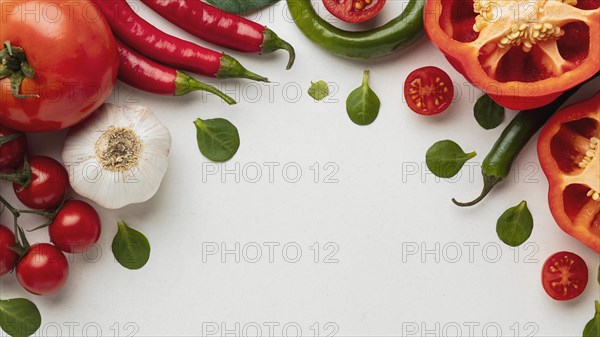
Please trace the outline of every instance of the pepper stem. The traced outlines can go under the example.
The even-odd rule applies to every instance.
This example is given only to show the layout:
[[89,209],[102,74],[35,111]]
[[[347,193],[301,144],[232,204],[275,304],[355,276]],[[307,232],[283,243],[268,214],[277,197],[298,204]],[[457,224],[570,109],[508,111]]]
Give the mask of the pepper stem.
[[261,54],[265,54],[273,52],[280,49],[286,50],[289,54],[289,59],[286,68],[288,71],[293,66],[295,59],[295,51],[292,45],[279,37],[278,35],[268,28],[265,27],[263,34],[264,38],[261,47]]
[[227,104],[232,105],[237,103],[234,99],[224,93],[213,86],[199,81],[184,73],[177,70],[177,74],[175,82],[176,89],[174,96],[182,96],[194,91],[203,91],[211,93],[219,97],[224,100]]
[[257,81],[268,82],[270,81],[266,78],[250,71],[245,68],[235,59],[229,55],[223,54],[220,60],[221,65],[217,73],[216,72],[216,77],[220,79],[227,78],[245,78]]
[[35,94],[24,95],[20,93],[22,83],[25,78],[32,79],[34,76],[34,70],[28,62],[26,55],[23,49],[12,45],[9,41],[4,41],[4,49],[0,50],[0,79],[9,78],[11,89],[13,96],[19,99],[32,98],[39,98],[39,95]]
[[481,193],[477,198],[470,202],[463,203],[458,201],[454,198],[451,200],[454,204],[460,207],[467,207],[475,205],[484,199],[499,182],[502,181],[502,178],[491,176],[484,175],[484,182],[483,189]]

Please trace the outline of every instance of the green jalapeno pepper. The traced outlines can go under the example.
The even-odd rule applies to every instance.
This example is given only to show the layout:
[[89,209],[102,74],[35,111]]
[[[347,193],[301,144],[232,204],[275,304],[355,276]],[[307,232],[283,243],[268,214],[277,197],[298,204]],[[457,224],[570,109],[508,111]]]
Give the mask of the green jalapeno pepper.
[[530,140],[537,132],[560,107],[580,88],[585,84],[600,75],[600,73],[596,73],[593,77],[560,95],[556,100],[545,106],[529,110],[520,111],[513,119],[504,130],[485,159],[482,164],[482,172],[484,184],[483,189],[479,197],[470,202],[460,202],[455,199],[451,200],[458,206],[465,207],[475,205],[485,198],[494,187],[501,181],[509,175],[513,163],[521,151]]
[[293,19],[300,30],[312,41],[326,50],[336,55],[356,59],[369,59],[386,56],[406,48],[418,40],[423,34],[423,18],[424,0],[410,0],[404,10],[399,16],[382,26],[373,30],[358,32],[345,31],[330,24],[318,15],[312,5],[310,0],[287,0],[288,6]]

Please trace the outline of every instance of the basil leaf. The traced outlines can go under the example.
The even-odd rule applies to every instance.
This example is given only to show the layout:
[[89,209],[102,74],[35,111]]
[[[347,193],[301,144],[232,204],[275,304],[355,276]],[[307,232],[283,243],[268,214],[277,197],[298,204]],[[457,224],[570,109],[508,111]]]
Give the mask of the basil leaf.
[[501,106],[494,101],[486,94],[478,99],[474,107],[474,115],[476,120],[480,126],[487,130],[493,129],[499,126],[503,122],[505,114],[505,108]]
[[314,99],[318,101],[322,100],[329,95],[329,87],[327,83],[321,80],[317,82],[311,82],[311,86],[308,91],[308,94]]
[[453,141],[449,140],[442,140],[432,145],[428,150],[426,154],[426,164],[429,170],[435,175],[442,178],[451,178],[457,174],[468,160],[476,156],[476,152],[465,153],[459,145]]
[[227,120],[219,118],[216,119],[202,120],[198,118],[194,123],[196,125],[197,133],[197,141],[199,149],[204,156],[210,160],[217,162],[224,162],[232,158],[238,150],[240,145],[240,140],[237,128]]
[[368,83],[369,75],[369,70],[365,70],[363,74],[363,81],[361,87],[358,88],[351,92],[347,99],[346,106],[348,115],[353,122],[358,125],[368,125],[375,121],[378,115],[381,103],[378,97],[371,89]]
[[112,242],[112,251],[117,261],[125,268],[133,270],[141,269],[149,260],[151,249],[150,245],[146,237],[140,232],[130,227],[123,221],[118,221],[118,231]]
[[583,331],[582,336],[585,337],[596,337],[600,336],[600,302],[596,301],[595,302],[595,314],[593,318],[587,323]]
[[32,335],[41,327],[41,316],[39,311],[35,304],[27,299],[21,298],[16,299],[0,300],[0,328],[9,335],[15,337],[27,337]]
[[522,201],[519,205],[509,208],[500,216],[497,222],[496,230],[499,237],[505,244],[514,247],[521,245],[530,237],[533,229],[533,218],[527,206],[526,201]]
[[214,6],[227,12],[238,14],[251,12],[275,3],[280,0],[207,0],[207,2]]

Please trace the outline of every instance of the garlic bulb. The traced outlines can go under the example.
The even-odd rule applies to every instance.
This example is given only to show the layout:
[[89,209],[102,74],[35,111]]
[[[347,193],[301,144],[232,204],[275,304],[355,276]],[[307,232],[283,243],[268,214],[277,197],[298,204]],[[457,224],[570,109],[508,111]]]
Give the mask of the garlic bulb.
[[70,131],[67,136],[62,154],[63,161],[68,170],[72,188],[79,194],[94,201],[102,207],[113,209],[121,208],[129,204],[142,202],[148,200],[156,193],[167,170],[171,139],[169,131],[152,113],[148,108],[141,106],[119,106],[112,104],[104,104],[87,120]]

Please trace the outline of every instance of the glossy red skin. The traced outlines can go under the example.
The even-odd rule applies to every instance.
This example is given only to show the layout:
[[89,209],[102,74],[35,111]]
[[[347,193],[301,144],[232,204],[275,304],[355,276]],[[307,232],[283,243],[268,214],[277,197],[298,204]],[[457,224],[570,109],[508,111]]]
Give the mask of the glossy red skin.
[[[564,301],[573,299],[581,295],[587,286],[588,278],[588,268],[584,260],[574,253],[564,251],[562,252],[558,252],[550,256],[544,263],[542,271],[542,285],[547,294],[554,299],[560,301]],[[566,268],[569,272],[569,282],[577,282],[577,289],[570,287],[565,295],[563,292],[563,287],[558,288],[552,287],[552,282],[557,280],[557,274],[551,272],[550,269],[557,261],[561,267],[565,265],[560,262],[562,256],[567,256],[575,262],[571,266]]]
[[[24,134],[21,134],[20,136],[0,146],[0,171],[11,169],[18,167],[22,164],[27,150],[27,140]],[[0,124],[0,137],[10,136],[17,132]]]
[[128,46],[121,41],[117,39],[117,44],[120,62],[118,79],[136,88],[149,92],[165,95],[174,95],[176,90],[175,82],[177,75],[176,70],[156,62],[140,54]]
[[33,156],[28,158],[28,162],[31,168],[32,174],[31,180],[28,186],[23,189],[20,185],[13,183],[13,188],[18,199],[26,206],[33,209],[47,210],[55,208],[63,201],[67,192],[69,186],[68,173],[62,164],[52,158],[44,156]]
[[356,0],[323,0],[324,5],[329,12],[336,17],[348,23],[361,23],[369,20],[375,17],[384,7],[386,0],[373,0],[373,2],[364,9],[359,11],[354,8]]
[[13,232],[7,227],[1,224],[0,225],[0,277],[10,272],[14,267],[19,257],[17,253],[10,249],[12,247],[16,247],[15,236]]
[[208,42],[235,50],[245,52],[261,52],[264,39],[264,32],[266,27],[245,18],[224,11],[201,1],[177,0],[142,0],[143,3],[174,24],[195,36]]
[[68,262],[64,254],[57,248],[53,245],[45,243],[41,243],[33,245],[25,256],[18,263],[16,269],[16,275],[18,281],[24,289],[35,295],[51,295],[56,293],[61,290],[66,283],[68,278],[69,270]]
[[[423,67],[415,70],[408,75],[404,85],[404,93],[405,99],[410,109],[418,114],[425,115],[435,115],[443,112],[451,105],[454,94],[454,89],[452,81],[446,72],[436,67],[429,66],[427,67]],[[416,102],[411,98],[411,94],[409,93],[410,85],[408,85],[419,78],[426,86],[433,86],[438,76],[448,89],[448,92],[442,93],[443,97],[439,106],[435,106],[430,96],[425,100],[426,104],[425,106],[420,108],[416,106]],[[440,86],[435,86],[436,88],[442,90]]]
[[[2,15],[0,22],[0,41],[10,40],[13,45],[23,48],[30,64],[35,70],[34,79],[24,79],[21,89],[21,94],[40,94],[40,98],[17,99],[11,94],[9,79],[0,80],[0,123],[17,130],[30,132],[51,131],[67,128],[82,121],[97,109],[109,95],[116,81],[118,64],[116,45],[109,27],[101,15],[88,0],[78,0],[76,5],[71,1],[49,0],[0,0]],[[59,19],[43,20],[30,9],[37,7],[46,9],[47,13],[60,13]]]
[[76,200],[69,200],[62,207],[49,227],[49,234],[51,242],[58,248],[63,251],[69,253],[79,253],[84,251],[90,246],[97,242],[101,233],[101,221],[99,215],[93,207],[84,201]]
[[125,0],[96,0],[95,3],[103,13],[114,33],[121,41],[147,56],[157,61],[179,69],[191,71],[205,76],[216,77],[221,66],[220,61],[223,54],[206,48],[165,33],[152,25],[135,13]]
[[551,148],[552,139],[559,131],[563,124],[578,120],[587,117],[591,118],[595,117],[598,118],[600,109],[600,90],[591,99],[573,104],[562,109],[553,115],[546,124],[542,130],[539,137],[537,147],[538,157],[543,171],[548,180],[549,184],[548,201],[550,210],[557,224],[563,231],[572,236],[596,252],[600,254],[600,232],[576,226],[574,222],[565,210],[566,205],[569,200],[565,200],[564,193],[565,189],[564,180],[567,174],[560,169],[552,153]]
[[[458,12],[464,12],[465,7],[470,12],[473,4],[460,0],[426,0],[424,14],[424,23],[425,31],[429,39],[445,56],[453,67],[459,72],[471,83],[487,93],[492,99],[502,106],[514,110],[526,110],[548,105],[564,92],[587,80],[600,70],[600,25],[591,25],[589,35],[589,57],[574,69],[559,76],[554,76],[533,82],[523,82],[515,81],[501,82],[487,75],[478,62],[479,50],[470,47],[470,43],[458,41],[449,37],[447,31],[451,30],[459,31],[464,35],[473,34],[472,28],[466,31],[457,28],[463,25],[472,27],[474,22],[466,21],[457,23],[442,16],[444,6],[451,6],[457,3]],[[578,3],[584,7],[595,8],[600,0],[579,0]],[[597,23],[600,19],[600,12],[597,11],[589,21]]]

